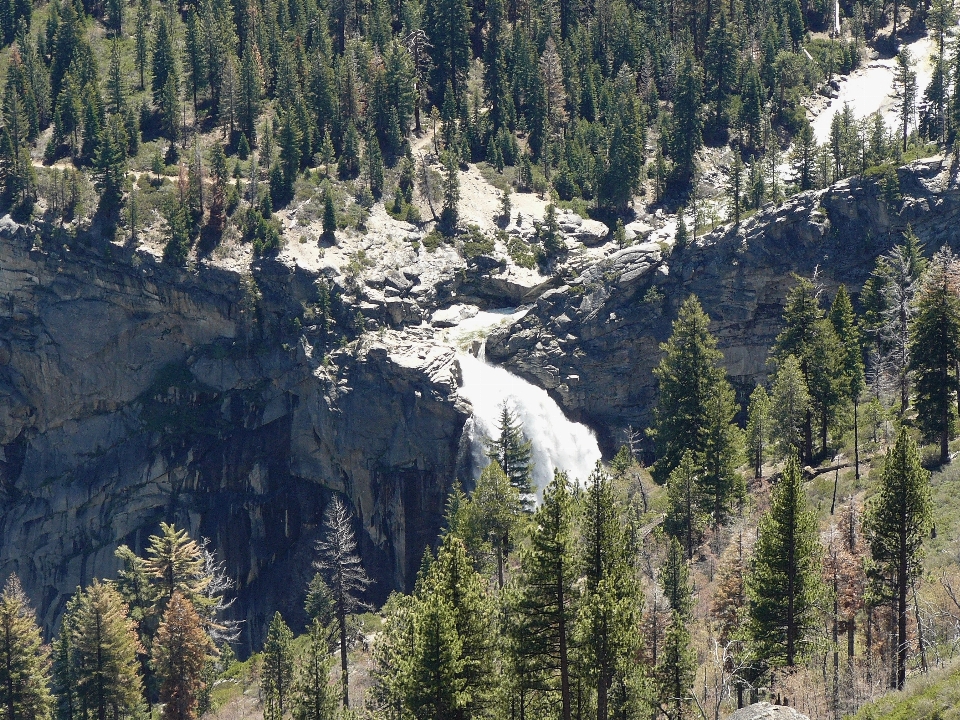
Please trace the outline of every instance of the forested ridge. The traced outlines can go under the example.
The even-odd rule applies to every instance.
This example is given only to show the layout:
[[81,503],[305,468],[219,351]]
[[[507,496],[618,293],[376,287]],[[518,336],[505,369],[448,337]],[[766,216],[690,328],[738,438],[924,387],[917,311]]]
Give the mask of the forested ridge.
[[[225,235],[253,243],[255,252],[274,252],[284,240],[274,210],[310,201],[327,240],[341,227],[362,227],[369,208],[381,199],[396,218],[436,224],[437,242],[466,231],[457,215],[459,167],[480,161],[504,178],[497,184],[542,194],[615,223],[639,197],[673,211],[690,203],[696,211],[700,148],[731,146],[735,152],[727,173],[729,219],[793,191],[823,186],[837,178],[900,158],[910,144],[952,139],[957,109],[953,8],[949,1],[840,4],[843,34],[832,38],[834,4],[785,0],[775,2],[605,3],[435,0],[420,2],[224,2],[55,2],[40,5],[17,1],[3,6],[2,35],[6,46],[1,198],[16,218],[41,217],[64,234],[127,237],[134,243],[151,233],[163,238],[165,259],[176,265],[210,253]],[[872,47],[894,48],[900,34],[930,28],[937,50],[933,80],[919,98],[913,58],[901,51],[896,88],[902,123],[888,128],[879,114],[858,121],[847,108],[837,116],[829,143],[817,146],[802,101],[835,75],[855,69]],[[530,251],[546,264],[564,251],[549,220]],[[790,183],[778,168],[786,161],[792,167]]]

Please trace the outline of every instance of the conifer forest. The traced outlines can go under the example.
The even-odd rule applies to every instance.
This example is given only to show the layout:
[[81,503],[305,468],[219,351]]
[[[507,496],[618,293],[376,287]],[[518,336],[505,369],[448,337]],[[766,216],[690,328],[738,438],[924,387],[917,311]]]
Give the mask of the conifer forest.
[[0,720],[837,720],[960,719],[960,365],[960,4],[947,0],[0,0]]

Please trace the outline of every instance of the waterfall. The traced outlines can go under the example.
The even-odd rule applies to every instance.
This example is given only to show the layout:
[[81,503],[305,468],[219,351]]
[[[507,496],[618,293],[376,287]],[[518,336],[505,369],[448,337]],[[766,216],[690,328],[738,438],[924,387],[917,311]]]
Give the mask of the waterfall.
[[504,368],[486,363],[481,343],[477,358],[461,348],[481,332],[484,337],[491,327],[520,316],[524,313],[509,309],[483,313],[462,323],[446,338],[462,349],[458,356],[462,372],[462,385],[459,392],[472,405],[473,414],[465,431],[469,440],[473,467],[476,473],[488,463],[485,453],[484,438],[497,437],[501,405],[506,401],[522,424],[523,433],[532,446],[533,478],[538,495],[553,477],[554,469],[566,470],[572,481],[585,482],[601,454],[594,432],[584,425],[570,421],[546,391],[509,372]]

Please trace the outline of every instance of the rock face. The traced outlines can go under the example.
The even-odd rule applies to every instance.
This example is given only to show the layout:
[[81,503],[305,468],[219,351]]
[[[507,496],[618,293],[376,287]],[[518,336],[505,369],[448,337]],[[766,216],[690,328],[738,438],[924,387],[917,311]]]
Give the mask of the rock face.
[[37,246],[27,229],[10,226],[0,241],[0,575],[17,572],[50,632],[69,594],[96,576],[111,576],[116,568],[113,551],[122,542],[140,551],[161,520],[173,521],[212,541],[237,583],[236,617],[244,620],[246,651],[257,645],[274,610],[281,609],[294,624],[303,619],[302,603],[323,510],[333,491],[344,493],[356,511],[362,556],[375,580],[374,600],[411,583],[424,546],[435,539],[469,408],[456,396],[459,368],[451,349],[388,332],[377,345],[361,340],[323,354],[317,328],[283,332],[293,314],[315,295],[319,277],[275,261],[260,261],[250,278],[204,266],[192,274],[160,267],[147,255],[109,245],[102,249]]
[[785,706],[773,705],[767,702],[760,702],[745,707],[738,710],[729,716],[729,720],[810,720],[807,716],[790,707]]
[[605,452],[613,452],[623,441],[626,427],[647,428],[656,396],[656,381],[651,372],[660,359],[659,344],[668,339],[679,306],[688,295],[696,294],[709,315],[728,371],[743,403],[755,383],[767,374],[768,351],[780,329],[782,308],[794,272],[810,277],[817,271],[830,296],[840,282],[856,295],[872,270],[877,256],[901,240],[909,224],[932,251],[946,242],[955,243],[960,199],[940,159],[919,162],[899,170],[901,198],[887,200],[875,180],[854,178],[822,191],[803,193],[782,206],[765,208],[736,228],[728,225],[665,257],[656,242],[630,246],[590,267],[572,284],[543,293],[532,311],[512,326],[498,331],[487,338],[486,357],[547,388],[575,419],[587,422],[599,432]]
[[[67,598],[78,586],[116,571],[114,549],[123,542],[140,551],[164,519],[210,539],[238,584],[234,612],[245,624],[242,651],[256,648],[275,609],[297,626],[323,511],[333,492],[345,494],[357,516],[358,537],[366,568],[377,580],[371,600],[411,585],[425,545],[435,541],[447,492],[456,473],[469,406],[458,395],[460,369],[452,350],[435,342],[433,328],[460,321],[478,307],[535,304],[522,320],[489,336],[486,356],[550,391],[574,417],[597,429],[607,452],[615,449],[626,426],[646,427],[657,388],[651,372],[681,301],[692,292],[701,298],[742,399],[766,370],[767,351],[776,336],[791,271],[810,276],[818,267],[829,292],[841,281],[857,292],[880,254],[911,224],[930,249],[954,240],[960,199],[936,160],[899,170],[901,198],[887,200],[874,180],[848,181],[761,211],[737,228],[723,228],[670,255],[663,228],[633,227],[634,236],[645,241],[614,252],[607,226],[562,214],[566,243],[603,242],[550,277],[518,269],[500,254],[480,254],[467,261],[450,245],[429,253],[403,238],[371,263],[301,265],[287,253],[253,262],[243,273],[209,262],[187,272],[161,266],[150,253],[104,242],[96,247],[39,240],[36,230],[0,220],[0,578],[18,572],[48,631],[53,631]],[[524,216],[508,232],[533,232]]]

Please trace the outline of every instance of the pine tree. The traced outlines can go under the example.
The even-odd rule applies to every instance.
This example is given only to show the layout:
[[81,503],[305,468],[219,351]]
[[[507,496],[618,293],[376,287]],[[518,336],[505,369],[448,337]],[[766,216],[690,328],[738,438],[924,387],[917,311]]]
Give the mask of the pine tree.
[[770,399],[764,387],[759,384],[751,394],[749,401],[746,435],[746,441],[749,459],[754,469],[754,477],[759,479],[762,475],[762,468],[767,451],[767,441],[770,435],[771,414],[770,409]]
[[280,175],[276,188],[271,182],[271,196],[275,207],[279,208],[288,204],[293,198],[294,184],[299,173],[301,161],[301,132],[293,112],[286,112],[283,116],[280,132],[279,144],[280,156],[279,161]]
[[443,188],[443,203],[440,217],[437,226],[444,235],[451,236],[455,234],[459,220],[459,212],[458,207],[460,199],[459,174],[459,167],[453,151],[448,150],[444,153],[443,162],[444,169]]
[[465,532],[461,533],[469,549],[474,552],[482,545],[491,547],[496,560],[498,586],[502,589],[504,585],[504,569],[507,556],[517,542],[524,505],[520,495],[495,459],[482,471],[468,502],[464,504],[462,521]]
[[756,659],[769,668],[792,667],[808,652],[818,630],[819,606],[822,594],[819,563],[822,552],[817,535],[816,517],[807,507],[799,464],[794,457],[788,457],[781,479],[774,489],[770,509],[760,520],[757,542],[746,579],[746,590],[749,601],[748,630]]
[[218,600],[210,596],[209,590],[212,578],[207,570],[202,547],[190,537],[185,529],[177,529],[176,525],[160,522],[160,535],[152,535],[148,538],[147,557],[144,562],[144,569],[154,585],[158,596],[157,605],[163,611],[173,594],[178,592],[191,603],[200,616],[205,619],[209,617],[211,610]]
[[359,146],[360,142],[359,134],[352,120],[348,125],[343,141],[343,146],[338,165],[338,174],[343,179],[350,179],[354,178],[359,174],[360,170]]
[[470,16],[470,8],[466,0],[427,0],[424,7],[424,17],[423,26],[430,49],[433,65],[430,84],[434,91],[433,100],[436,107],[442,106],[445,100],[445,91],[449,86],[456,107],[460,105],[466,85],[466,77],[471,56],[471,49],[469,36]]
[[533,492],[532,481],[531,442],[526,440],[523,431],[522,424],[516,414],[505,401],[501,407],[497,429],[499,434],[497,440],[488,440],[486,452],[489,459],[496,462],[509,479],[511,484],[520,494],[527,508],[531,506],[530,497]]
[[668,720],[684,720],[690,716],[689,711],[693,698],[693,687],[697,666],[697,661],[690,633],[686,626],[686,619],[674,609],[665,634],[663,647],[655,671],[655,689],[656,705]]
[[139,0],[136,23],[135,42],[135,65],[139,75],[139,90],[145,90],[145,72],[148,59],[149,43],[148,36],[151,12],[151,0]]
[[72,607],[72,615],[68,624],[72,634],[70,639],[72,672],[71,676],[75,684],[79,706],[87,709],[94,720],[120,720],[132,714],[141,701],[142,684],[137,656],[138,645],[135,626],[128,616],[126,607],[121,597],[111,586],[95,580],[88,588],[78,595]]
[[784,310],[784,329],[777,337],[773,351],[776,358],[781,359],[791,354],[797,359],[811,403],[804,425],[804,438],[803,461],[810,464],[813,458],[813,429],[814,415],[819,416],[822,450],[826,447],[828,425],[840,402],[842,390],[842,356],[839,343],[833,328],[820,306],[819,295],[813,283],[808,279],[796,277],[797,283],[788,294]]
[[4,126],[0,135],[0,189],[3,203],[18,213],[29,214],[36,194],[36,179],[29,153],[27,142],[29,134],[29,123],[16,85],[9,76],[4,93],[3,112]]
[[605,171],[600,179],[598,199],[603,206],[617,213],[625,212],[639,186],[640,174],[644,160],[644,149],[642,131],[642,119],[635,100],[631,96],[627,96],[622,103],[611,131]]
[[259,49],[248,34],[245,44],[241,61],[237,94],[237,120],[239,129],[249,143],[256,143],[256,124],[260,111],[263,83],[259,60]]
[[440,720],[470,717],[466,706],[470,699],[468,681],[465,676],[469,660],[464,657],[463,643],[457,632],[454,609],[449,600],[439,593],[432,593],[418,602],[413,641],[405,667],[406,682],[402,694],[405,704],[414,717],[430,720]]
[[226,195],[229,178],[226,155],[221,143],[216,142],[211,151],[210,169],[213,182],[213,190],[210,203],[209,220],[209,227],[216,234],[222,233],[226,223]]
[[722,7],[710,30],[704,62],[706,93],[706,100],[713,105],[713,131],[718,137],[722,137],[728,123],[728,108],[730,97],[734,94],[736,79],[738,75],[738,56],[736,42],[729,25],[726,11]]
[[368,138],[366,148],[367,171],[371,193],[376,200],[382,196],[384,184],[384,168],[383,159],[380,148],[379,142],[375,134],[371,134]]
[[958,264],[948,246],[934,256],[925,273],[917,297],[916,313],[911,328],[910,368],[915,372],[915,404],[920,427],[926,440],[940,442],[940,464],[949,462],[949,439],[955,430],[956,420],[954,399],[959,388],[956,368],[960,366],[960,280]]
[[896,58],[896,67],[894,71],[893,86],[894,97],[897,101],[897,110],[900,122],[902,137],[902,150],[906,152],[909,135],[909,130],[915,111],[917,88],[917,77],[916,72],[913,68],[913,59],[908,48],[902,47]]
[[152,89],[154,104],[159,107],[163,107],[163,96],[166,91],[166,87],[170,78],[174,78],[178,85],[178,73],[175,53],[174,53],[172,33],[166,14],[162,13],[158,16],[155,34],[152,58]]
[[701,476],[703,490],[710,494],[715,523],[722,522],[731,502],[741,494],[739,477],[734,470],[739,453],[739,440],[731,425],[736,409],[733,392],[720,365],[723,356],[716,348],[716,340],[708,331],[709,319],[694,296],[690,296],[681,306],[671,337],[661,348],[664,354],[654,373],[659,382],[660,394],[654,413],[654,426],[649,432],[655,439],[658,458],[652,469],[653,478],[662,484],[678,465],[685,451],[690,450],[693,454],[696,465],[704,470]]
[[702,83],[701,72],[689,50],[684,54],[678,75],[673,108],[673,126],[671,136],[671,152],[675,165],[675,172],[679,180],[685,184],[693,176],[696,153],[702,145],[702,123],[699,115],[702,102]]
[[841,347],[841,365],[843,377],[842,392],[853,404],[854,416],[854,440],[855,470],[856,478],[860,478],[859,461],[859,405],[861,396],[865,388],[865,372],[863,358],[863,348],[860,330],[849,296],[844,285],[840,285],[829,314],[829,318]]
[[817,147],[812,127],[805,118],[796,137],[796,142],[791,155],[792,161],[793,179],[799,189],[803,191],[812,189],[815,184],[815,162]]
[[187,80],[187,86],[192,97],[195,115],[197,111],[199,92],[205,87],[208,76],[205,64],[205,52],[204,54],[201,20],[196,7],[192,7],[187,11],[184,45],[184,49]]
[[404,700],[408,710],[417,718],[463,720],[479,716],[489,704],[493,687],[494,647],[489,631],[492,615],[492,608],[484,590],[483,579],[472,569],[462,540],[449,534],[443,541],[436,557],[419,579],[413,610],[413,644],[405,664]]
[[693,558],[693,547],[701,542],[704,523],[703,507],[708,506],[700,487],[699,469],[695,466],[692,453],[688,450],[683,456],[680,463],[671,473],[667,481],[668,508],[663,526],[666,533],[682,543],[688,560]]
[[621,708],[632,703],[637,669],[633,659],[638,651],[638,639],[635,629],[639,619],[642,602],[633,571],[627,561],[626,539],[610,478],[598,464],[589,480],[583,508],[580,560],[584,578],[583,593],[579,610],[577,635],[580,649],[580,672],[584,682],[590,683],[595,694],[598,720],[616,717]]
[[160,122],[163,136],[172,144],[180,138],[181,133],[180,91],[176,75],[170,74],[167,79],[160,96],[159,105]]
[[163,704],[162,720],[195,720],[198,716],[199,697],[206,685],[203,675],[206,663],[215,652],[215,648],[193,604],[176,590],[168,602],[152,646],[152,662],[153,668],[160,681],[159,699]]
[[269,627],[263,650],[263,667],[261,675],[265,720],[282,720],[291,707],[294,666],[294,661],[292,645],[293,635],[280,613],[276,611]]
[[359,556],[353,529],[353,516],[338,497],[334,497],[324,514],[324,536],[317,544],[318,557],[313,566],[325,574],[335,602],[337,627],[340,649],[342,698],[344,707],[349,707],[349,676],[347,650],[348,646],[347,623],[348,615],[365,606],[359,596],[372,582],[364,570]]
[[122,116],[114,114],[109,117],[102,134],[94,164],[96,171],[96,186],[101,191],[99,211],[108,216],[115,213],[122,203],[124,182],[126,178],[126,164],[128,140]]
[[515,635],[515,651],[538,668],[545,675],[546,692],[552,695],[559,693],[562,720],[572,720],[571,671],[571,642],[576,619],[573,586],[575,575],[573,523],[573,500],[568,478],[562,471],[556,471],[550,484],[544,489],[543,502],[533,516],[529,549],[521,555],[521,567],[517,584],[519,595],[514,610],[517,616]]
[[874,566],[872,577],[877,594],[882,598],[895,597],[897,624],[893,647],[897,648],[896,665],[896,689],[903,689],[909,648],[907,633],[908,593],[915,579],[922,570],[922,544],[930,529],[932,520],[932,503],[929,482],[929,472],[923,469],[918,448],[905,429],[900,428],[894,449],[887,451],[877,492],[868,508],[864,526]]
[[330,658],[326,630],[320,621],[316,620],[310,625],[308,646],[297,666],[297,676],[293,699],[293,717],[297,720],[334,720],[336,716],[336,693],[329,681],[329,674],[332,663]]
[[692,589],[689,573],[689,566],[685,556],[684,549],[675,537],[671,537],[668,546],[667,557],[660,569],[658,579],[664,596],[673,612],[678,613],[685,622],[691,618],[693,607]]
[[6,580],[0,599],[0,715],[6,720],[48,720],[51,714],[52,700],[50,692],[49,651],[43,644],[40,630],[34,613],[16,575],[10,575]]
[[335,232],[337,228],[337,216],[331,187],[329,181],[325,181],[324,188],[324,209],[322,223],[323,237],[332,243],[335,239]]
[[121,65],[121,45],[119,39],[115,38],[111,44],[111,62],[108,81],[110,99],[114,113],[119,114],[123,112],[125,108],[125,85]]
[[778,362],[771,392],[770,407],[770,416],[776,418],[771,435],[780,457],[794,456],[802,460],[805,444],[805,429],[811,406],[811,402],[799,363],[793,355],[789,355]]

